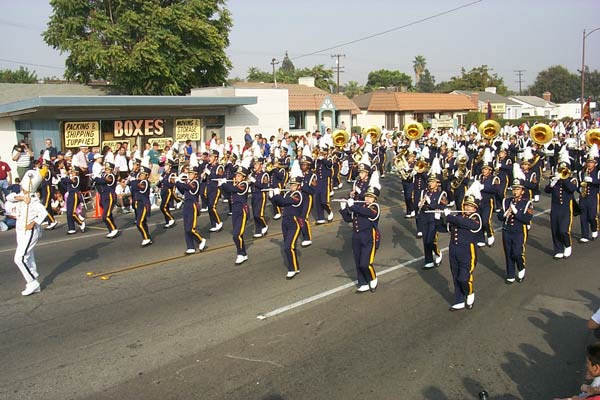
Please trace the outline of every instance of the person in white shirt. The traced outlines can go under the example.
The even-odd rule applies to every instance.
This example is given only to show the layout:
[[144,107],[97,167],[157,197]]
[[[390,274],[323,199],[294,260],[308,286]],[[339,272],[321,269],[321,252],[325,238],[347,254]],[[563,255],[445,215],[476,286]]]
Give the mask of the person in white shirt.
[[117,206],[121,208],[121,213],[129,213],[133,212],[131,205],[131,191],[126,179],[120,179],[118,184],[115,189],[115,193],[117,197]]
[[94,156],[94,162],[92,166],[92,179],[100,176],[102,173],[104,169],[103,162],[103,158],[102,154],[96,153]]
[[34,248],[38,241],[42,237],[41,223],[47,218],[47,210],[37,197],[35,193],[38,189],[42,181],[42,177],[38,171],[29,170],[25,173],[21,183],[21,192],[17,194],[12,193],[8,196],[7,201],[16,202],[16,227],[17,247],[14,257],[14,261],[20,270],[27,283],[25,289],[20,293],[25,296],[40,292],[41,288],[37,279],[38,275],[34,254]]
[[126,178],[129,174],[129,167],[127,158],[126,153],[126,149],[122,147],[118,152],[116,156],[115,157],[114,163],[115,165],[115,169],[118,173],[120,178]]

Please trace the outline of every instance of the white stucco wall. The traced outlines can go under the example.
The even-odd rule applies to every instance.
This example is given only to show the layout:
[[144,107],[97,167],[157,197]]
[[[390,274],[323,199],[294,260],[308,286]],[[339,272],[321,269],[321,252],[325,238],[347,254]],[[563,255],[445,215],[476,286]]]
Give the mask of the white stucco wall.
[[15,126],[14,121],[10,118],[5,117],[0,119],[0,159],[5,162],[9,164],[13,172],[12,176],[16,178],[16,164],[12,160],[12,152],[13,146],[17,144],[17,138]]
[[385,112],[369,112],[365,110],[361,110],[361,113],[357,115],[357,124],[363,128],[371,125],[375,125],[380,127],[385,124]]

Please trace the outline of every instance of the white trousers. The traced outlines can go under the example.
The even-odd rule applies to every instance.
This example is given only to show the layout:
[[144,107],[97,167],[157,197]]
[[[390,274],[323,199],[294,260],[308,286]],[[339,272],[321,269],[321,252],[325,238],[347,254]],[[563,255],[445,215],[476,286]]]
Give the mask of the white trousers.
[[38,276],[36,264],[33,250],[39,239],[42,235],[40,226],[36,225],[32,230],[26,231],[17,230],[17,247],[14,258],[14,262],[19,268],[27,283],[34,281]]

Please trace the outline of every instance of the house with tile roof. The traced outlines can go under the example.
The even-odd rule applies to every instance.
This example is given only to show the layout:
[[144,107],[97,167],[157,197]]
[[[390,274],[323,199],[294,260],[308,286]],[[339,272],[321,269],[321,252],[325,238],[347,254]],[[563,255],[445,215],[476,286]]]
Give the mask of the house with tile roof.
[[391,131],[396,127],[400,129],[406,124],[414,121],[431,123],[434,128],[445,128],[456,127],[464,122],[468,112],[477,109],[468,96],[453,94],[429,93],[411,93],[395,92],[384,90],[379,90],[357,96],[352,99],[361,111],[357,119],[357,124],[363,127],[373,125],[382,126]]
[[555,103],[551,102],[550,96],[551,96],[550,92],[544,92],[544,99],[536,96],[511,96],[510,99],[520,104],[522,108],[522,116],[539,116],[548,119],[555,119],[559,118],[559,105]]
[[508,97],[502,96],[495,92],[496,88],[491,86],[484,91],[456,90],[450,93],[455,94],[460,94],[468,96],[475,105],[476,103],[478,111],[485,114],[488,110],[488,103],[491,105],[493,115],[500,115],[504,119],[516,119],[521,118],[522,112],[522,104]]

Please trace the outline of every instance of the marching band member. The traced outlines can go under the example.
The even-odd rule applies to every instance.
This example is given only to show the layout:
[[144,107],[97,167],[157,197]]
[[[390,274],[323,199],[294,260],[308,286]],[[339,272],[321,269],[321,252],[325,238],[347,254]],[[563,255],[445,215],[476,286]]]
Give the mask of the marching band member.
[[16,232],[17,246],[14,257],[14,261],[26,281],[26,288],[20,293],[25,296],[40,292],[40,284],[37,279],[38,275],[34,252],[34,247],[43,234],[40,225],[47,217],[47,210],[39,200],[35,194],[42,181],[42,176],[36,171],[27,171],[24,175],[21,182],[21,190],[18,194],[12,193],[7,196],[7,201],[12,202],[16,204],[16,224],[15,228]]
[[463,211],[456,215],[451,214],[451,210],[447,208],[443,211],[446,217],[447,227],[450,234],[449,253],[449,262],[452,275],[455,292],[455,297],[454,304],[448,309],[451,311],[457,311],[466,308],[470,310],[473,306],[475,298],[473,284],[473,273],[477,263],[477,248],[476,244],[482,225],[481,218],[477,212],[478,185],[474,184],[467,192],[461,205]]
[[[226,161],[224,167],[224,175],[225,179],[229,181],[233,180],[233,179],[238,168],[236,164],[237,156],[231,154],[228,150],[225,157]],[[231,193],[223,191],[222,195],[224,203],[228,203],[228,215],[230,216],[233,214],[231,200]]]
[[175,219],[170,210],[173,207],[175,194],[174,195],[175,181],[178,175],[173,171],[174,163],[173,159],[167,159],[164,166],[164,170],[161,177],[157,185],[160,189],[161,202],[160,206],[160,210],[164,216],[165,222],[164,228],[171,228],[175,223]]
[[[285,184],[288,179],[288,174],[286,168],[282,167],[280,162],[280,158],[274,158],[271,170],[269,173],[270,180],[269,185],[270,188],[284,188]],[[277,220],[281,218],[281,208],[277,205],[270,199],[273,209],[274,215],[273,219]]]
[[512,186],[512,197],[505,198],[502,203],[502,207],[498,213],[498,219],[503,222],[502,232],[503,246],[506,263],[506,277],[505,282],[510,285],[516,280],[521,283],[525,277],[526,258],[525,253],[528,234],[528,227],[531,221],[533,214],[533,208],[531,200],[524,196],[525,187],[520,179],[514,179]]
[[538,149],[538,145],[534,143],[532,151],[534,155],[530,168],[535,174],[538,178],[533,190],[533,202],[539,202],[540,188],[539,182],[540,180],[539,178],[542,177],[542,168],[545,161],[545,157],[544,152]]
[[134,207],[136,220],[136,226],[142,236],[141,246],[145,247],[153,243],[149,231],[147,223],[147,219],[151,212],[150,193],[151,190],[148,178],[151,171],[149,164],[149,159],[146,155],[141,163],[137,177],[134,179],[130,179],[129,184],[135,205]]
[[199,171],[205,171],[200,174],[199,180],[200,186],[200,195],[201,207],[200,211],[204,212],[208,211],[208,194],[207,196],[208,188],[208,175],[206,172],[209,166],[209,153],[205,151],[201,153],[201,157],[198,161],[199,165]]
[[513,162],[508,158],[508,154],[505,148],[501,147],[498,152],[498,156],[496,160],[496,164],[494,169],[496,174],[499,179],[500,183],[498,187],[496,198],[496,210],[499,211],[499,207],[506,196],[509,185],[512,181],[512,176]]
[[413,170],[413,197],[412,201],[413,205],[416,209],[416,219],[415,217],[417,232],[417,238],[423,238],[423,229],[421,220],[421,216],[418,209],[422,199],[422,195],[428,187],[428,181],[427,172],[429,168],[429,165],[424,156],[418,159]]
[[416,212],[413,201],[414,193],[413,195],[414,187],[414,174],[413,174],[416,156],[414,152],[408,150],[407,158],[404,159],[404,164],[401,171],[399,171],[401,178],[403,193],[405,204],[406,209],[405,218],[415,217],[415,212]]
[[106,162],[104,172],[99,176],[93,178],[98,192],[100,196],[100,203],[103,211],[102,214],[102,221],[106,224],[109,233],[105,236],[108,238],[114,238],[120,233],[116,226],[113,215],[113,209],[116,199],[116,195],[115,191],[117,183],[117,179],[113,173],[114,168],[114,164],[110,162]]
[[418,213],[421,225],[425,264],[423,269],[427,269],[439,266],[442,260],[442,254],[438,246],[438,226],[441,222],[441,213],[429,213],[425,211],[434,210],[443,210],[447,205],[447,200],[446,193],[441,190],[440,186],[441,182],[439,158],[435,157],[433,161],[430,171],[428,182],[428,189],[422,191],[418,205]]
[[367,154],[365,153],[362,157],[357,167],[358,175],[353,183],[353,188],[350,194],[350,198],[354,200],[364,200],[364,194],[368,187],[371,168],[371,163]]
[[64,177],[60,180],[61,185],[66,188],[68,194],[66,202],[67,212],[67,219],[68,229],[67,234],[76,234],[75,223],[78,224],[82,233],[85,231],[85,220],[77,213],[78,205],[82,202],[82,197],[80,187],[80,182],[79,173],[77,169],[72,168],[68,173],[68,176]]
[[52,230],[58,225],[58,221],[54,217],[54,213],[52,209],[52,201],[54,198],[54,186],[53,182],[54,176],[54,166],[50,160],[44,160],[44,167],[41,171],[42,175],[41,190],[41,199],[48,213],[46,220],[49,223],[45,230]]
[[378,224],[380,213],[380,208],[376,201],[380,193],[379,172],[375,171],[372,175],[367,190],[363,193],[364,201],[356,201],[351,198],[340,204],[340,212],[345,222],[352,223],[352,246],[358,281],[357,293],[361,293],[369,291],[374,292],[378,284],[377,276],[373,266],[376,249],[379,247],[380,235],[378,228]]
[[268,227],[265,215],[265,208],[268,195],[263,189],[269,188],[270,181],[269,174],[263,171],[264,158],[259,157],[254,159],[253,171],[250,175],[249,181],[252,183],[251,190],[252,196],[251,201],[255,230],[253,237],[258,238],[263,237],[268,232]]
[[598,146],[594,144],[589,152],[585,162],[585,168],[578,173],[579,191],[580,193],[579,204],[581,211],[580,217],[581,233],[580,243],[585,243],[590,240],[595,240],[598,236],[598,210],[600,182],[600,173],[597,167]]
[[[534,196],[534,192],[539,185],[539,176],[531,168],[531,160],[534,158],[529,147],[523,153],[523,157],[520,163],[520,167],[525,177],[522,182],[524,186],[525,190],[525,194],[528,198],[533,200]],[[515,177],[513,173],[513,178]]]
[[335,148],[331,157],[332,163],[332,189],[341,189],[343,186],[341,175],[341,170],[342,158],[344,154],[339,148]]
[[545,192],[551,194],[551,228],[554,251],[554,259],[560,259],[567,258],[572,254],[571,229],[573,214],[574,193],[577,189],[576,179],[570,179],[571,172],[569,168],[568,158],[568,154],[564,151],[557,169],[557,173],[545,188]]
[[249,213],[249,207],[247,203],[250,184],[245,180],[249,173],[249,170],[251,158],[247,158],[242,161],[241,165],[236,166],[236,170],[232,181],[226,181],[223,179],[219,182],[224,192],[230,195],[230,203],[232,207],[232,222],[233,228],[232,237],[237,250],[237,257],[234,264],[241,264],[249,259],[246,251],[245,242],[243,237]]
[[318,158],[315,161],[316,166],[315,170],[315,174],[317,178],[317,185],[315,191],[315,205],[317,216],[316,224],[325,224],[324,213],[327,212],[327,221],[331,222],[334,216],[330,205],[331,181],[333,164],[332,160],[327,157],[327,148],[322,148],[319,152]]
[[[479,208],[479,214],[482,220],[482,228],[480,236],[480,240],[476,245],[483,248],[486,244],[490,248],[494,243],[495,239],[493,226],[492,223],[492,215],[495,209],[494,204],[495,198],[500,182],[499,177],[492,175],[492,157],[489,148],[486,148],[483,157],[484,161],[481,169],[482,173],[477,180],[481,183],[480,187],[482,198]],[[484,235],[487,235],[487,241],[485,241]]]
[[302,220],[305,214],[303,209],[304,195],[301,189],[303,181],[303,174],[299,169],[297,163],[294,163],[290,175],[290,190],[281,196],[281,189],[276,188],[269,192],[275,202],[282,207],[282,231],[285,249],[284,250],[286,256],[288,272],[285,279],[292,279],[300,272],[296,249],[296,243],[301,231]]
[[196,252],[195,248],[197,243],[199,251],[203,251],[206,245],[206,239],[201,236],[197,230],[197,222],[199,213],[198,204],[200,189],[200,184],[197,180],[199,165],[192,165],[192,161],[190,158],[190,167],[187,174],[182,174],[176,179],[175,184],[177,188],[184,196],[183,214],[184,234],[187,248],[185,252],[186,255],[193,254]]
[[302,214],[300,217],[300,223],[303,239],[301,243],[302,247],[306,247],[312,245],[312,234],[309,219],[312,208],[313,198],[317,184],[317,176],[312,172],[311,167],[313,164],[313,160],[310,156],[310,152],[307,145],[302,153],[306,153],[300,158],[300,166],[302,174],[302,182],[301,189],[303,197],[302,202]]
[[216,150],[212,150],[209,154],[209,162],[204,171],[207,178],[207,187],[206,189],[208,205],[208,211],[211,225],[210,232],[217,232],[221,230],[223,226],[223,223],[217,210],[218,199],[220,198],[220,189],[216,180],[222,178],[224,174],[224,167],[219,163],[220,153]]
[[137,200],[138,192],[131,183],[132,181],[136,181],[139,173],[141,169],[141,164],[142,160],[138,158],[133,158],[131,162],[131,166],[129,176],[127,182],[130,188],[131,196],[131,202],[133,210],[135,216],[135,209],[137,205]]

